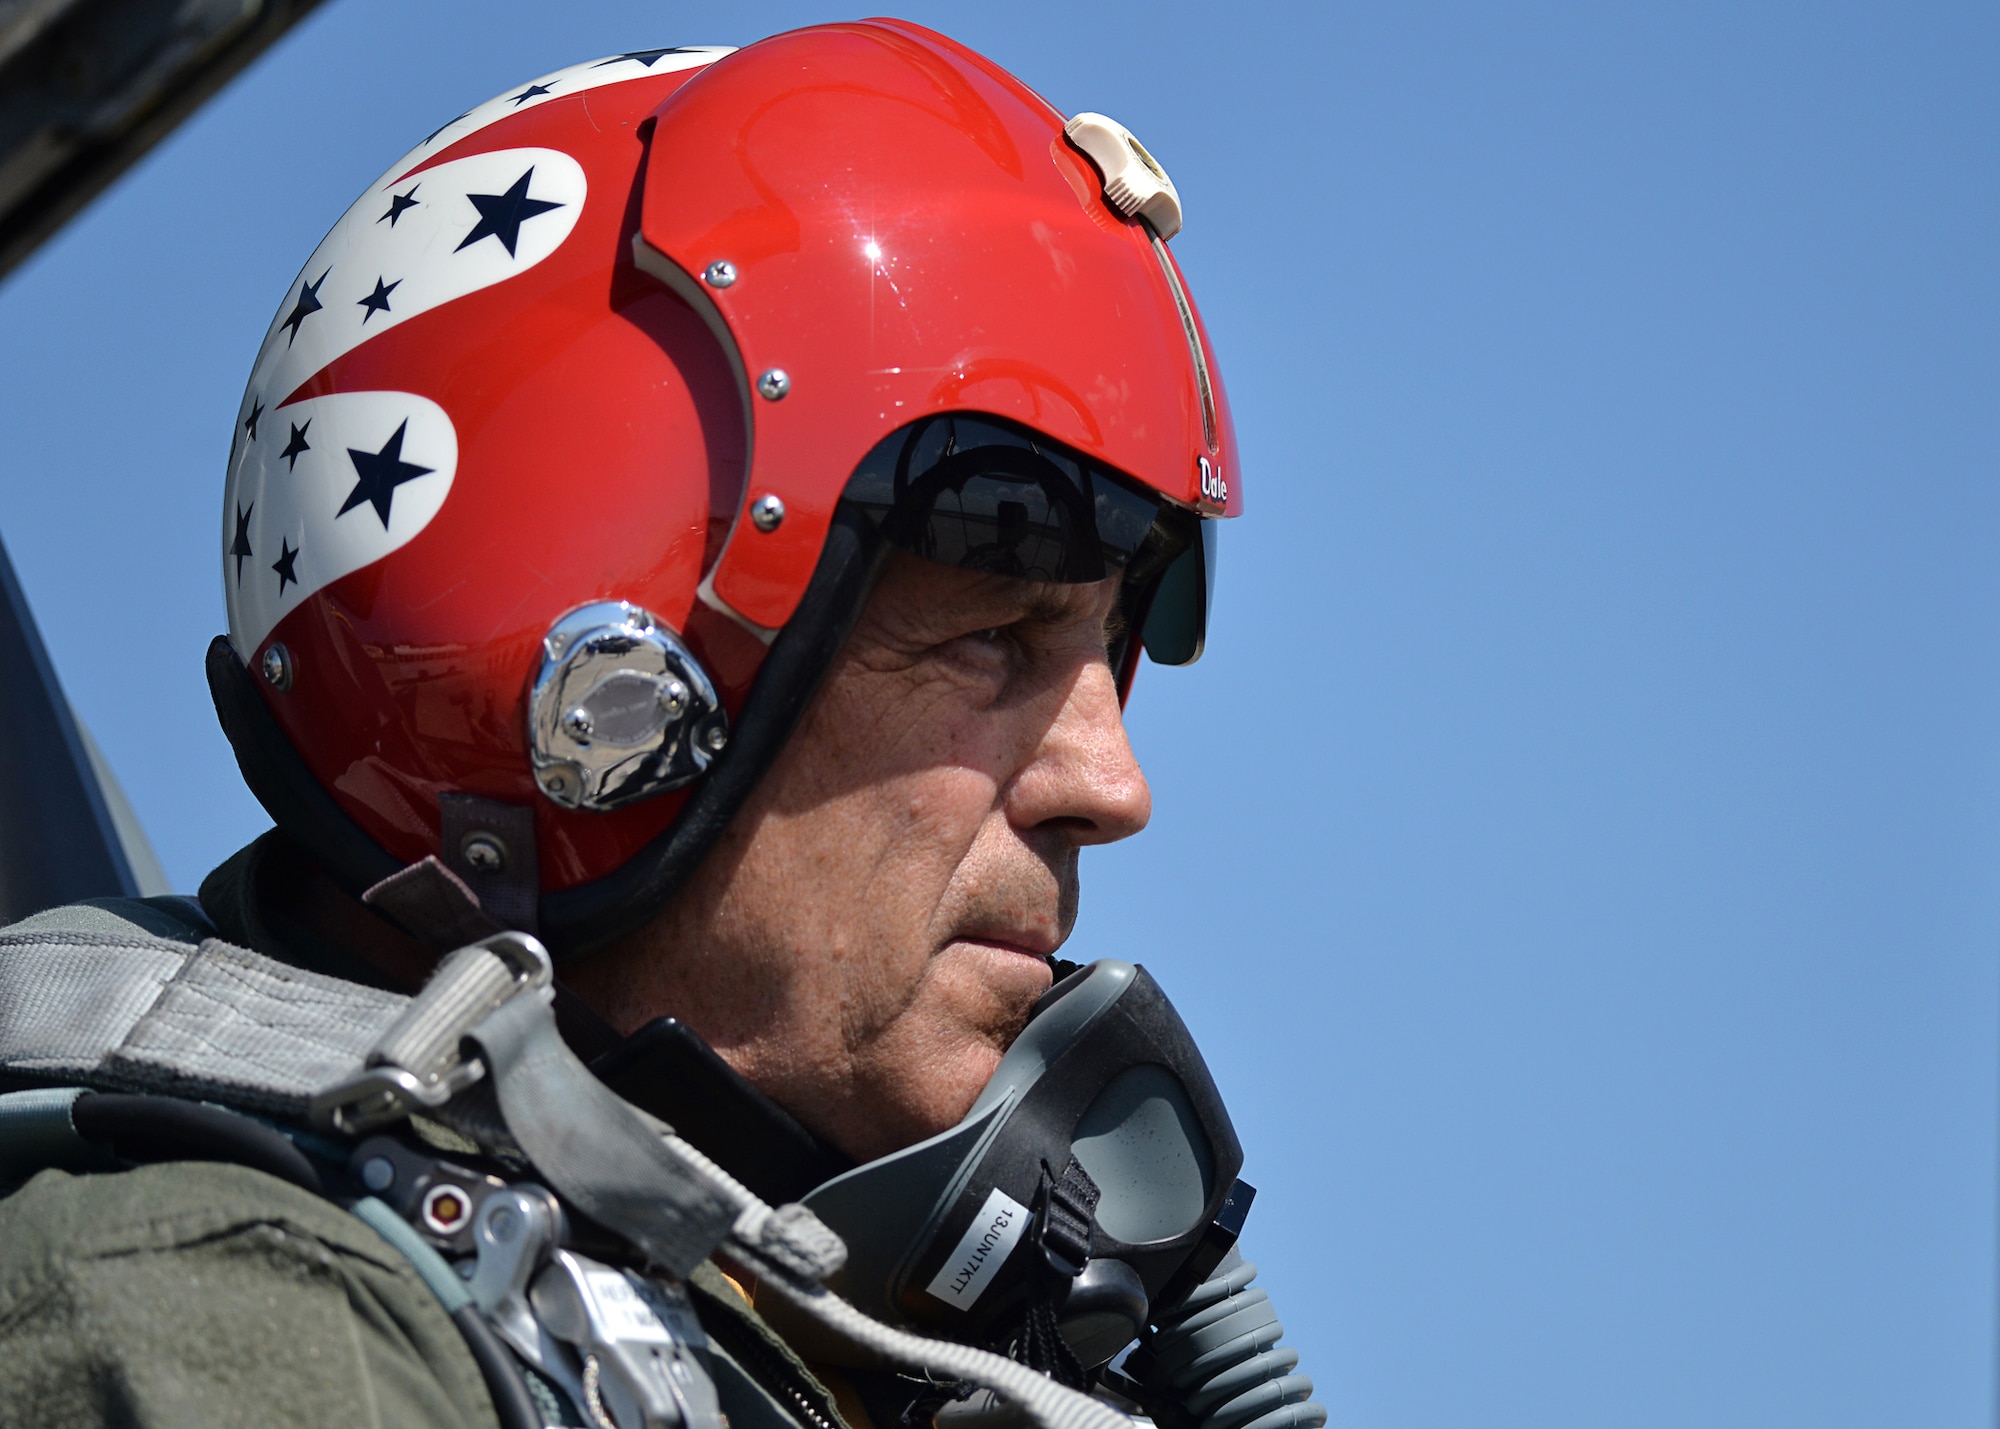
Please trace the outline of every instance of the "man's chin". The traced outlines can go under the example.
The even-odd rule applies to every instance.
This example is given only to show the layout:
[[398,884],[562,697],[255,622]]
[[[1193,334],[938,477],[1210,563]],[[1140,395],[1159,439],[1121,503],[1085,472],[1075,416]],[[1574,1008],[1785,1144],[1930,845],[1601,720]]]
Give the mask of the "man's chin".
[[862,1075],[862,1094],[834,1140],[858,1159],[874,1159],[949,1129],[964,1118],[1053,978],[1047,959],[1012,945],[960,939],[937,955],[918,995],[889,1034],[877,1044]]

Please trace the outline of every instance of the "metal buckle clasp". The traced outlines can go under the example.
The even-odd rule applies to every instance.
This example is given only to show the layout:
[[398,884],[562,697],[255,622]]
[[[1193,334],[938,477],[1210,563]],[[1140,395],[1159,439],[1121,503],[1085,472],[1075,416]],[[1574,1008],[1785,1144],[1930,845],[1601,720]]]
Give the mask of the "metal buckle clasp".
[[481,1059],[462,1055],[462,1039],[490,1013],[522,992],[550,996],[553,962],[537,938],[509,929],[447,954],[429,981],[371,1048],[360,1071],[319,1092],[309,1111],[316,1125],[351,1136],[404,1118],[415,1112],[439,1108],[486,1075]]
[[682,1286],[606,1265],[566,1250],[555,1250],[531,1287],[530,1299],[537,1321],[559,1340],[571,1346],[581,1362],[582,1407],[593,1421],[623,1429],[726,1429],[714,1383],[698,1352],[708,1341]]

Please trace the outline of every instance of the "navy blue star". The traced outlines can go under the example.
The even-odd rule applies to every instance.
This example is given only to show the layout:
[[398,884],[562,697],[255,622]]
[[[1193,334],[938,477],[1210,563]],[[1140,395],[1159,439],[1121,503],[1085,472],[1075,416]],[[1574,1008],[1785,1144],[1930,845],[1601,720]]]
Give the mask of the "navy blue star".
[[299,583],[294,567],[301,550],[290,547],[288,538],[281,540],[281,557],[269,567],[279,576],[280,582],[278,595],[282,597],[288,584]]
[[602,67],[628,60],[640,62],[649,69],[662,57],[669,54],[678,54],[695,52],[689,47],[669,47],[658,49],[627,53],[604,60],[592,67]]
[[288,460],[288,471],[295,470],[297,457],[312,449],[305,438],[312,419],[309,418],[303,426],[296,424],[291,425],[289,443],[280,456]]
[[435,139],[448,128],[469,116],[472,111],[467,111],[449,120],[426,136],[422,143],[427,145]]
[[311,314],[322,310],[323,306],[317,295],[327,276],[329,269],[318,280],[310,284],[302,283],[300,294],[293,310],[282,325],[289,329],[288,348],[296,337],[301,324]]
[[393,229],[403,213],[409,209],[420,205],[413,195],[422,184],[418,183],[406,194],[392,194],[390,208],[376,222],[388,221]]
[[264,408],[260,401],[253,397],[253,408],[242,425],[250,440],[255,440],[257,436],[257,426],[263,412]]
[[459,251],[488,236],[497,237],[511,256],[515,255],[520,227],[526,220],[565,205],[559,203],[528,198],[528,190],[534,170],[532,166],[502,195],[470,194],[466,196],[481,214],[479,222],[454,251]]
[[357,473],[357,483],[336,515],[341,516],[365,503],[372,505],[386,532],[388,527],[394,491],[401,484],[434,470],[403,461],[401,451],[407,427],[407,418],[377,453],[349,448],[348,452]]
[[357,302],[367,310],[364,314],[364,325],[377,311],[390,312],[389,295],[399,285],[401,281],[385,284],[379,275],[374,292]]
[[254,555],[247,535],[250,516],[254,509],[254,501],[247,510],[239,504],[236,508],[236,526],[234,538],[226,554],[236,559],[236,580],[240,587],[243,560]]
[[511,97],[511,102],[517,107],[531,98],[551,93],[550,89],[539,84],[533,84],[517,95]]

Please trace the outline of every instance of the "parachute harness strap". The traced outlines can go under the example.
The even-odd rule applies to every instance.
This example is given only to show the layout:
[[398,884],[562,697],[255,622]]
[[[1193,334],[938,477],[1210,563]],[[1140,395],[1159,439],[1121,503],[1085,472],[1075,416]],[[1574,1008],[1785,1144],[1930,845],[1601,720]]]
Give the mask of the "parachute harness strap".
[[681,1279],[721,1248],[810,1318],[853,1344],[920,1375],[964,1382],[1012,1400],[1043,1429],[1130,1429],[1131,1420],[1110,1406],[991,1351],[910,1333],[875,1321],[819,1283],[845,1263],[846,1245],[803,1205],[770,1206],[663,1123],[624,1101],[590,1073],[555,1030],[550,959],[536,938],[510,930],[461,949],[446,958],[430,982],[371,1048],[361,1069],[315,1097],[314,1116],[324,1125],[350,1133],[422,1111],[491,1141],[498,1129],[568,1204],[627,1239],[659,1270]]

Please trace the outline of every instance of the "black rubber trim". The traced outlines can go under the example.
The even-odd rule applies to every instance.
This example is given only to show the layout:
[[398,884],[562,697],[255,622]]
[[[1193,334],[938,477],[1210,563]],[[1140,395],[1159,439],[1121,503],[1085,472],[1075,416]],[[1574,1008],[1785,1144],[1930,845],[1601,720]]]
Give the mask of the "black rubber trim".
[[354,897],[401,869],[402,864],[372,840],[320,785],[283,733],[226,636],[216,636],[208,648],[205,665],[210,691],[222,728],[233,749],[245,783],[276,824],[301,843],[321,870]]
[[500,1342],[476,1306],[467,1303],[451,1315],[484,1380],[501,1429],[544,1429],[543,1418],[511,1353]]
[[[643,926],[678,891],[748,797],[790,734],[858,618],[891,550],[862,515],[842,506],[836,513],[815,572],[792,620],[779,633],[761,667],[727,748],[670,826],[617,870],[592,882],[539,897],[540,936],[558,962],[578,958]],[[354,897],[403,866],[357,825],[319,783],[282,731],[227,637],[217,636],[207,651],[206,668],[212,699],[247,786],[279,827],[303,845],[321,870]]]
[[158,1096],[99,1093],[80,1096],[71,1109],[72,1124],[85,1140],[108,1147],[122,1160],[139,1163],[194,1160],[235,1163],[269,1174],[320,1196],[326,1193],[320,1176],[310,1160],[283,1134],[251,1118],[212,1105]]

